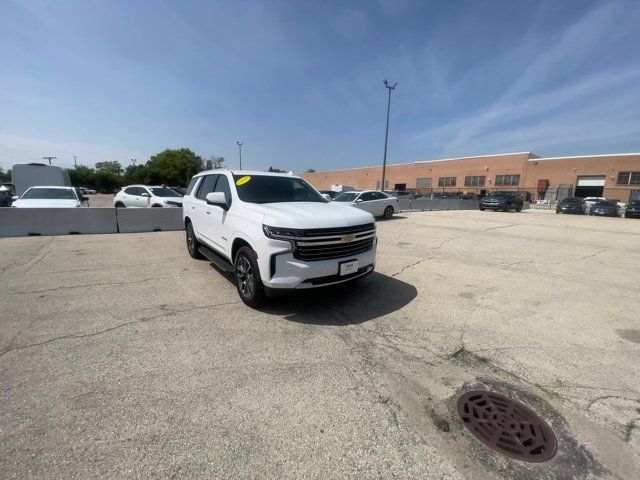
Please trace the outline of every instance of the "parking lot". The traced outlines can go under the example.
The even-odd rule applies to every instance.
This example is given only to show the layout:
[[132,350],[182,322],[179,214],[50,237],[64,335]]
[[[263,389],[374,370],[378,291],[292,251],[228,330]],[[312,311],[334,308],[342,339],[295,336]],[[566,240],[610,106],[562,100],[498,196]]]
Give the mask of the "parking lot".
[[[243,306],[232,283],[204,261],[191,260],[186,251],[183,232],[16,238],[0,238],[0,341],[0,469],[3,478],[437,478],[635,478],[640,465],[640,220],[556,215],[545,210],[514,213],[443,211],[406,213],[378,224],[379,245],[376,273],[354,285],[280,298],[258,311]],[[459,394],[476,387],[492,389],[522,401],[546,419],[558,436],[559,452],[553,460],[539,464],[511,460],[486,448],[464,429],[455,409]]]

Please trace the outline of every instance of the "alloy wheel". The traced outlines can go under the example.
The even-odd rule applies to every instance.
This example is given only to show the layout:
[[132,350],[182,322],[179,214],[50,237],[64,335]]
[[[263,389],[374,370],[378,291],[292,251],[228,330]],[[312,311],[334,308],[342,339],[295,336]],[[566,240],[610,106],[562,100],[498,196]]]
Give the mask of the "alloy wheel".
[[236,276],[241,294],[245,297],[249,297],[253,294],[254,288],[254,281],[253,272],[249,261],[246,257],[242,256],[238,259],[236,266]]

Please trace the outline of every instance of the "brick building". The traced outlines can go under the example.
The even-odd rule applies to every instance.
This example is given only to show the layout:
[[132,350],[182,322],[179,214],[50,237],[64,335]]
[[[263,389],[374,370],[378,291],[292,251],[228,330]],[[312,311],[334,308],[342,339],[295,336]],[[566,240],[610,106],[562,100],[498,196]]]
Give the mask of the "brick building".
[[[388,165],[386,171],[385,190],[407,190],[426,194],[436,192],[463,192],[483,194],[498,189],[528,191],[533,199],[542,198],[554,199],[558,195],[597,196],[628,201],[632,198],[640,199],[640,153],[565,157],[540,157],[530,152],[514,153],[425,161],[403,164]],[[332,184],[348,185],[358,189],[380,189],[382,166],[376,166],[323,172],[307,173],[300,175],[318,189],[329,189]]]

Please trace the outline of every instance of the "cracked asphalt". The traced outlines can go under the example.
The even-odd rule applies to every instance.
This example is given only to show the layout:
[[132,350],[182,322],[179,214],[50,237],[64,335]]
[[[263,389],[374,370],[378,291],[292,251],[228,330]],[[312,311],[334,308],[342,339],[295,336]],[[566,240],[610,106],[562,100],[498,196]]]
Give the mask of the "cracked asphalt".
[[[377,225],[380,239],[376,273],[354,285],[276,299],[257,312],[239,301],[233,285],[206,262],[188,258],[182,232],[0,239],[0,470],[2,478],[507,478],[636,478],[640,467],[640,221],[557,215],[544,211],[513,213],[453,211],[409,213]],[[559,452],[553,460],[539,465],[512,460],[491,451],[470,436],[455,413],[457,397],[471,388],[490,388],[525,403],[546,419],[558,436]]]

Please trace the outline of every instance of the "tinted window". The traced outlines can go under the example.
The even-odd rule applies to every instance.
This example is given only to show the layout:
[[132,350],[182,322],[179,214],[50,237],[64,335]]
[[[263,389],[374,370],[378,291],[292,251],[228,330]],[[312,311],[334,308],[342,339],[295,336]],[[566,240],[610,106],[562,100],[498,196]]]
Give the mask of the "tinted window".
[[130,195],[138,195],[138,188],[136,187],[129,187],[124,189],[124,193]]
[[228,179],[225,175],[219,175],[218,180],[215,186],[215,192],[220,192],[224,193],[228,203],[230,203],[231,198],[231,194],[230,187]]
[[310,202],[326,203],[327,201],[312,187],[302,179],[293,177],[283,176],[251,175],[233,175],[238,195],[242,201],[253,203]]
[[[389,198],[389,196],[381,192],[373,192],[373,199],[376,200],[380,200]],[[406,193],[404,192],[400,193],[397,195],[402,195]]]
[[151,190],[151,191],[154,196],[163,197],[180,197],[180,195],[172,189],[159,187],[153,187],[149,189]]
[[334,201],[343,202],[352,202],[355,200],[359,193],[357,192],[347,192],[337,195],[334,199]]
[[193,177],[189,183],[188,187],[187,188],[186,195],[190,195],[192,192],[200,177]]
[[370,201],[375,199],[375,193],[373,192],[364,192],[359,198],[359,200],[366,201]]
[[33,188],[24,193],[21,199],[56,199],[73,200],[77,200],[75,192],[71,189],[38,188]]
[[213,192],[215,187],[216,177],[219,175],[206,175],[201,182],[198,192],[197,197],[202,200],[205,200],[207,194]]

